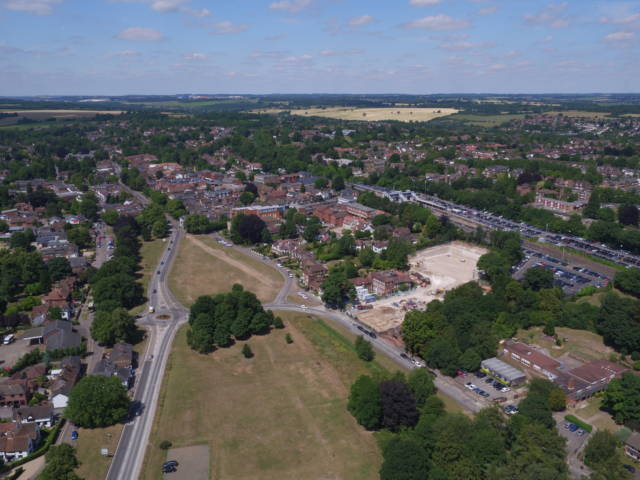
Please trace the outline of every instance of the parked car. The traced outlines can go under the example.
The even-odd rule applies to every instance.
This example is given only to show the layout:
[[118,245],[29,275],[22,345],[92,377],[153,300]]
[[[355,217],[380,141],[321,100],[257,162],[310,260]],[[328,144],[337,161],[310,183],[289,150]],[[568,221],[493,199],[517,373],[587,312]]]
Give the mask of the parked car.
[[578,429],[576,432],[577,435],[580,436],[584,435],[585,431],[582,429]]
[[579,427],[577,425],[573,424],[571,424],[569,428],[569,429],[570,432],[574,432],[578,430]]
[[487,374],[485,372],[479,371],[477,372],[475,373],[477,374],[475,374],[477,378],[483,378],[487,376]]
[[79,436],[78,432],[74,430],[75,431],[72,431],[71,435],[71,439],[75,441],[76,440],[77,440]]
[[465,385],[467,389],[474,390],[478,388],[473,384],[469,382]]
[[512,390],[508,387],[504,387],[499,390],[504,393],[511,391]]
[[625,464],[623,464],[623,467],[631,473],[635,473],[636,472],[636,468],[631,465]]
[[485,382],[485,383],[490,384],[492,384],[494,380],[492,380],[494,379],[490,377],[486,379]]

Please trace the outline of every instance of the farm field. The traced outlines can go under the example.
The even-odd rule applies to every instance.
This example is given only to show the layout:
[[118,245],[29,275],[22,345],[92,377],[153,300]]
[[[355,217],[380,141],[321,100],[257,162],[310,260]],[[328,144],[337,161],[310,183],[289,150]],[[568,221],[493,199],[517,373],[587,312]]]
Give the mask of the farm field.
[[326,108],[294,109],[288,110],[282,109],[262,109],[254,110],[253,113],[261,113],[270,114],[279,113],[285,111],[290,111],[291,114],[310,117],[314,116],[344,120],[375,121],[394,120],[406,122],[412,121],[423,122],[432,120],[435,118],[456,114],[458,110],[450,108],[420,108],[400,107],[378,108],[333,107]]
[[[312,320],[306,315],[285,312],[281,314],[287,328],[247,340],[255,355],[252,359],[244,359],[240,351],[244,341],[204,356],[193,351],[186,345],[186,326],[178,332],[162,386],[158,408],[141,478],[150,480],[160,478],[160,466],[167,456],[158,446],[161,441],[168,440],[177,448],[206,444],[210,453],[209,470],[213,479],[233,478],[240,480],[259,479],[263,480],[313,478],[352,479],[377,479],[381,458],[374,434],[361,429],[345,408],[351,381],[362,373],[370,373],[371,366],[357,359],[354,351],[326,330],[326,324]],[[294,343],[286,344],[284,337],[288,332],[293,337]]]
[[245,255],[232,249],[221,245],[206,236],[187,235],[182,242],[169,278],[169,285],[178,300],[185,306],[190,306],[199,296],[229,291],[233,283],[240,283],[255,293],[261,301],[266,302],[273,300],[283,284],[283,278],[277,271],[256,258]]
[[0,109],[0,113],[17,113],[18,117],[12,117],[0,118],[0,125],[8,125],[15,124],[19,119],[24,118],[36,121],[43,121],[52,118],[59,120],[65,120],[78,118],[91,117],[101,114],[116,115],[123,113],[123,110],[93,110],[71,109],[31,110]]

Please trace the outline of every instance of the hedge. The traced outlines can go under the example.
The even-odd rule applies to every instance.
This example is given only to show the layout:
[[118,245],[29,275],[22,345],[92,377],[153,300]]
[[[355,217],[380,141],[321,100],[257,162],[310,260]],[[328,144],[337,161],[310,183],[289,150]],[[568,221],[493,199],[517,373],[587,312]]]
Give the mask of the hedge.
[[591,432],[593,428],[591,425],[586,423],[574,416],[569,414],[564,417],[565,419],[566,420],[577,425],[581,428],[587,432]]

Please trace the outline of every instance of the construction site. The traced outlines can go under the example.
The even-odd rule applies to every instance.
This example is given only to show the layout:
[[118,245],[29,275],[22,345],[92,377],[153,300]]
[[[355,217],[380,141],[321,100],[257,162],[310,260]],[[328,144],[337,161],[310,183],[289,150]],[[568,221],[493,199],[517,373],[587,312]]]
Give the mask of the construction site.
[[478,275],[476,267],[478,260],[488,250],[478,246],[461,242],[452,242],[446,244],[422,250],[409,258],[410,269],[409,273],[415,281],[415,287],[410,290],[393,294],[368,303],[365,310],[354,312],[355,317],[363,324],[379,333],[385,333],[394,338],[399,338],[400,327],[407,312],[415,309],[424,310],[429,302],[442,298],[447,291],[467,282],[477,279]]

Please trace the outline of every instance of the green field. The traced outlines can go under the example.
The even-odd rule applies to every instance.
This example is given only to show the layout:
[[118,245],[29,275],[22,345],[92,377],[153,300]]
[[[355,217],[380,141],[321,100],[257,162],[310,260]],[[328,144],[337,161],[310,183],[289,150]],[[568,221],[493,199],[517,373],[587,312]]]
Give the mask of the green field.
[[526,114],[510,114],[488,115],[458,113],[445,118],[445,120],[459,121],[482,127],[494,127],[512,120],[520,120],[524,118]]
[[[202,355],[192,351],[186,344],[186,326],[178,332],[161,391],[158,411],[146,456],[142,479],[158,479],[165,452],[157,447],[162,440],[169,440],[176,447],[207,443],[211,453],[210,471],[214,479],[259,480],[328,478],[357,480],[377,478],[381,457],[374,436],[357,425],[345,408],[350,384],[357,375],[375,370],[384,371],[384,367],[368,365],[358,360],[352,348],[329,331],[327,326],[304,315],[287,313],[282,315],[288,328],[252,338],[248,341],[255,355],[251,360],[244,359],[240,352],[243,342],[207,355]],[[295,343],[288,345],[285,341],[286,332],[292,335]]]

